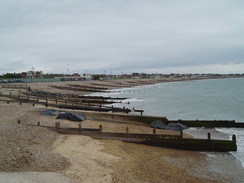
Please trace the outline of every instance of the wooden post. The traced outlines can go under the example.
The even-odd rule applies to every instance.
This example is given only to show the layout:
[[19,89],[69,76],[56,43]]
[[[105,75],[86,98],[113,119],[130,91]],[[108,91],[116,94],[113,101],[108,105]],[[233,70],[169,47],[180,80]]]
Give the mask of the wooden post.
[[208,140],[211,140],[211,133],[208,133]]
[[22,105],[21,101],[20,104],[21,105]]
[[99,125],[99,129],[101,133],[102,131],[102,125]]
[[48,98],[46,96],[46,109],[48,106]]
[[20,124],[20,120],[18,120],[18,124]]
[[232,141],[236,141],[236,136],[234,134],[232,137]]
[[101,112],[101,110],[102,106],[100,102],[99,108],[99,112]]
[[60,128],[60,122],[55,122],[55,127],[56,129]]
[[126,135],[128,139],[129,136],[129,127],[126,127]]
[[40,122],[38,120],[37,125],[40,126]]
[[99,133],[100,139],[102,136],[102,125],[99,125],[100,132]]
[[156,130],[157,129],[153,128],[153,134],[156,134]]
[[180,134],[180,139],[183,139],[183,131],[181,129]]

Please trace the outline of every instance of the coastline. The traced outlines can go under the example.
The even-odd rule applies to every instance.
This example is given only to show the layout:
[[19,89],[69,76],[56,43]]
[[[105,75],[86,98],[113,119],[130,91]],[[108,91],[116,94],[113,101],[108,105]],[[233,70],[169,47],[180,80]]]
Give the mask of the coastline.
[[[49,167],[50,163],[41,167],[36,167],[27,160],[28,164],[22,163],[26,166],[21,166],[16,169],[9,167],[9,169],[1,170],[15,172],[15,171],[26,172],[24,171],[56,172],[60,173],[70,178],[74,178],[79,182],[146,182],[193,182],[229,182],[228,178],[220,176],[223,172],[219,174],[215,174],[212,170],[207,168],[210,162],[206,161],[206,155],[196,152],[185,151],[163,148],[151,147],[135,144],[125,143],[115,140],[96,140],[83,136],[60,135],[45,129],[40,132],[34,127],[28,127],[16,125],[18,119],[27,123],[33,123],[39,120],[43,123],[50,124],[50,122],[55,122],[55,118],[41,116],[39,112],[45,108],[32,107],[30,104],[24,104],[24,109],[16,103],[6,104],[1,104],[1,116],[9,116],[0,120],[2,124],[11,124],[11,127],[7,126],[2,126],[1,130],[5,130],[10,131],[13,126],[15,134],[20,134],[24,150],[31,148],[31,153],[35,154],[33,147],[37,148],[41,145],[42,150],[45,145],[45,152],[38,158],[32,155],[32,160],[35,159],[34,162],[45,159],[46,152],[52,154],[54,163],[57,163],[57,167]],[[61,91],[48,87],[46,83],[30,83],[31,88],[36,89],[40,88],[50,92]],[[14,133],[2,133],[4,137],[5,146],[9,147],[9,142],[8,137]],[[88,121],[83,124],[88,127],[96,126],[101,122]],[[30,153],[25,153],[25,159],[31,158]],[[1,165],[6,161],[3,156],[1,156]],[[36,133],[40,133],[40,137],[35,137],[34,140],[29,140],[38,134]],[[11,137],[14,142],[11,146],[17,143],[15,137]],[[9,148],[12,153],[19,150]],[[112,124],[108,123],[106,128],[111,128]],[[111,88],[118,86],[112,83]],[[43,137],[50,142],[42,141]],[[229,161],[224,163],[227,166],[230,162]],[[46,138],[50,134],[54,136]],[[63,161],[60,165],[60,157]],[[52,148],[47,148],[50,144]],[[193,164],[198,161],[198,165]],[[77,92],[68,92],[72,94]],[[129,83],[125,82],[126,86]],[[11,162],[15,160],[8,160]],[[11,114],[13,115],[8,119]],[[4,153],[7,158],[6,152]]]

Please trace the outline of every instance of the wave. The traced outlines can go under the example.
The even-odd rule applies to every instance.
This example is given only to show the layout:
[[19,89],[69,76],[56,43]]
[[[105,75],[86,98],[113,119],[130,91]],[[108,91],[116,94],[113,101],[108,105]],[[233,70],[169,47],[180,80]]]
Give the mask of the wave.
[[244,140],[244,129],[238,128],[216,128],[217,131],[230,135],[229,136],[230,141],[232,139],[232,135],[236,135],[237,145],[237,151],[235,152],[231,152],[231,154],[235,156],[237,159],[241,161],[241,164],[244,169],[244,142],[243,144]]
[[142,99],[132,98],[130,99],[126,99],[122,101],[122,103],[135,102],[139,102],[144,101]]

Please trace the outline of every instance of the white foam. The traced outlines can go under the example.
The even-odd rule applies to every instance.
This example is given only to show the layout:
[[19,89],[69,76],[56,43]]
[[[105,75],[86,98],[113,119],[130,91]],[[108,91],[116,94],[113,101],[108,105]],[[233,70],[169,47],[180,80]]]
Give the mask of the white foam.
[[122,101],[122,103],[135,102],[139,102],[144,101],[142,99],[132,98],[130,99],[126,99]]
[[206,155],[207,155],[208,158],[215,158],[219,156],[218,154],[211,152],[201,152]]
[[233,154],[237,159],[241,161],[242,167],[244,167],[244,129],[238,128],[216,128],[216,130],[221,132],[224,133],[228,134],[230,139],[232,139],[232,135],[236,135],[237,145],[237,151],[235,152],[231,152],[231,154]]

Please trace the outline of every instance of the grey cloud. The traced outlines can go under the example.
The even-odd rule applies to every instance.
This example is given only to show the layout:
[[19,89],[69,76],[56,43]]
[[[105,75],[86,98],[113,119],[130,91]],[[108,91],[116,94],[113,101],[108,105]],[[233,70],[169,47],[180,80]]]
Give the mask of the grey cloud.
[[[68,63],[71,70],[76,71],[87,69],[102,73],[105,69],[120,72],[133,69],[147,72],[147,70],[162,70],[166,68],[192,67],[212,64],[233,63],[243,63],[244,35],[243,14],[244,2],[239,0],[235,1],[226,0],[202,1],[185,0],[177,1],[163,1],[157,0],[149,1],[145,0],[119,1],[104,0],[100,1],[76,0],[35,0],[11,0],[0,3],[0,44],[1,71],[7,63],[5,59],[12,63],[21,59],[24,63],[23,67],[26,71],[31,64],[45,72],[58,72],[65,69]],[[13,68],[18,66],[13,64]]]

